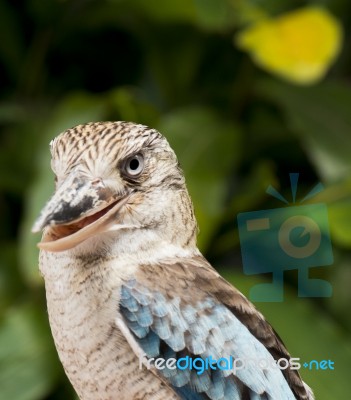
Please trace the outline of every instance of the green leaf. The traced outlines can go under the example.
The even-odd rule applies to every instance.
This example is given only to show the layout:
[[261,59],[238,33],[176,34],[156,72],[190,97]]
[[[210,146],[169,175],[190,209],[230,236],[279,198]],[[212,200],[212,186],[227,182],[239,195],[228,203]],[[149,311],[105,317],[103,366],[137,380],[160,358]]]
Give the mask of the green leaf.
[[325,186],[324,190],[304,202],[304,204],[323,203],[327,204],[328,208],[329,225],[331,236],[333,243],[342,247],[351,248],[351,179],[347,177],[343,179]]
[[136,88],[128,87],[121,87],[111,91],[107,96],[107,99],[111,114],[118,115],[118,120],[131,121],[147,125],[151,127],[155,125],[159,118],[159,114],[155,108],[143,98],[145,93]]
[[47,322],[44,309],[40,312],[37,308],[31,305],[27,305],[19,308],[12,308],[6,313],[1,321],[0,338],[0,399],[23,400],[35,400],[45,397],[57,382],[60,375],[61,367],[60,367]]
[[333,295],[327,303],[328,309],[335,319],[339,320],[341,324],[347,328],[350,333],[351,331],[351,315],[350,311],[351,297],[350,285],[351,279],[351,268],[349,257],[348,255],[344,256],[342,254],[338,254],[338,263],[336,267],[331,275],[330,280],[332,285],[335,289],[334,290]]
[[23,293],[24,287],[17,265],[17,247],[15,242],[9,242],[0,244],[0,316],[3,310],[11,304],[19,296]]
[[161,120],[158,128],[169,140],[178,157],[181,165],[184,170],[189,191],[194,203],[196,216],[200,226],[199,244],[201,248],[205,249],[212,235],[218,227],[228,189],[228,177],[230,172],[238,163],[241,153],[241,133],[238,127],[218,114],[213,109],[202,107],[189,107],[165,115]]
[[145,89],[150,92],[153,98],[160,103],[165,103],[174,107],[178,104],[189,101],[197,93],[192,93],[192,88],[197,77],[205,49],[205,45],[199,33],[193,27],[185,26],[178,31],[174,26],[156,26],[143,36],[143,40],[148,50],[146,54],[147,59],[146,68],[147,74],[144,81]]
[[257,91],[261,95],[276,103],[285,113],[289,127],[294,133],[298,135],[306,151],[319,172],[327,180],[334,180],[344,175],[351,167],[351,159],[350,155],[351,141],[350,129],[351,121],[350,105],[351,101],[351,89],[342,83],[334,82],[325,82],[312,87],[300,87],[287,84],[274,80],[267,79],[259,82]]
[[119,0],[113,0],[122,3],[126,3],[130,9],[143,15],[153,19],[153,20],[165,23],[170,22],[183,22],[187,21],[190,22],[194,20],[195,16],[195,9],[191,1],[187,0],[169,0],[166,2],[160,3],[159,0],[128,0],[128,2]]
[[0,13],[1,17],[0,32],[1,41],[0,39],[0,58],[7,71],[13,78],[17,78],[17,75],[20,69],[24,51],[23,46],[23,37],[21,37],[21,22],[15,7],[8,2],[0,1]]
[[20,121],[25,120],[26,117],[28,117],[27,112],[23,106],[19,104],[12,102],[4,102],[0,103],[0,122],[3,124],[8,123],[12,123]]
[[239,237],[237,229],[236,217],[238,213],[260,209],[262,207],[262,203],[267,197],[266,190],[268,186],[276,183],[276,179],[273,164],[264,160],[263,160],[256,163],[254,167],[237,187],[235,194],[231,199],[229,204],[226,208],[225,212],[222,217],[222,224],[228,224],[228,221],[232,221],[231,227],[229,230],[225,230],[216,238],[215,247],[215,255],[219,256],[233,250],[233,248],[239,244]]
[[202,28],[213,31],[222,31],[231,28],[235,25],[235,15],[233,7],[228,0],[224,0],[220,1],[216,0],[193,0],[195,7],[196,7],[197,23]]
[[340,245],[351,249],[351,193],[348,200],[335,203],[328,206],[328,211],[330,223],[330,229],[333,240]]
[[157,0],[127,0],[111,0],[120,7],[123,6],[126,11],[131,11],[135,13],[159,23],[186,23],[195,25],[203,29],[211,31],[222,31],[233,27],[236,17],[235,10],[232,4],[231,0],[171,0],[161,3]]

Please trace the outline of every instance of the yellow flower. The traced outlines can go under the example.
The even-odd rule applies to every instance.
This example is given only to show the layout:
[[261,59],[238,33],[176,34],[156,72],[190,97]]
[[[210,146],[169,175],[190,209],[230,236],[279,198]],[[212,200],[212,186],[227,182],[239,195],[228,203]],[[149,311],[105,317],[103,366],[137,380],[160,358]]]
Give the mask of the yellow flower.
[[338,20],[326,10],[318,7],[307,7],[274,18],[261,21],[249,26],[237,35],[236,40],[239,47],[249,52],[257,64],[267,70],[296,83],[305,84],[313,83],[322,78],[339,53],[342,40],[342,28]]

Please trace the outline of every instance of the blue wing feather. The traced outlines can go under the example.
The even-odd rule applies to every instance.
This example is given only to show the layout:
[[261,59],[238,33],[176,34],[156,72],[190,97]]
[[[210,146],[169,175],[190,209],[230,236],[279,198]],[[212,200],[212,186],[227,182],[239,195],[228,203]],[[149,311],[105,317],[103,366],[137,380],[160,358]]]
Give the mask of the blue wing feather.
[[179,395],[182,400],[204,400],[209,398],[203,394],[194,392],[190,387],[189,385],[185,385],[185,386],[177,388],[175,388],[175,392]]
[[134,279],[126,282],[121,288],[120,311],[128,327],[148,358],[180,359],[189,356],[203,361],[210,357],[214,359],[234,357],[243,360],[248,359],[253,361],[245,364],[245,368],[234,371],[226,369],[214,369],[208,368],[199,373],[199,369],[180,368],[170,369],[166,367],[157,371],[173,386],[180,397],[185,400],[230,400],[241,399],[244,390],[252,400],[277,399],[291,400],[296,399],[281,372],[276,368],[267,368],[259,366],[256,361],[260,359],[272,362],[273,358],[263,344],[259,342],[228,308],[205,292],[200,302],[192,303],[178,296],[165,298],[163,294],[156,290],[151,291]]

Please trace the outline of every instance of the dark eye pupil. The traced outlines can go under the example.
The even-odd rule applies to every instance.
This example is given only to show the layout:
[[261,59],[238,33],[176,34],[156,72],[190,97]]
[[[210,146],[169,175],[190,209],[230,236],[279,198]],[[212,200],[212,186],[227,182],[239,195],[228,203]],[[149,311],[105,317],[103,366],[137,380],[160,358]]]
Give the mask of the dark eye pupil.
[[129,164],[129,168],[134,171],[137,170],[140,164],[138,159],[137,158],[133,158],[130,162]]

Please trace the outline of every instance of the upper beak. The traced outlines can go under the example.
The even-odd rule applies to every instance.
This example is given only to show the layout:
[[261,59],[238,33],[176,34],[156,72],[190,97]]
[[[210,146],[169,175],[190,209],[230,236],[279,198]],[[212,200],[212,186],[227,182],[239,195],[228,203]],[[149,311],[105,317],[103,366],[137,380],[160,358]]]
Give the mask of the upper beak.
[[39,217],[33,225],[32,232],[38,232],[44,229],[44,234],[42,240],[37,246],[43,250],[52,251],[60,251],[67,250],[76,246],[92,236],[107,230],[111,224],[116,222],[117,215],[122,206],[127,202],[128,197],[128,193],[121,193],[117,194],[107,187],[101,179],[89,180],[74,173],[61,185],[43,209]]

